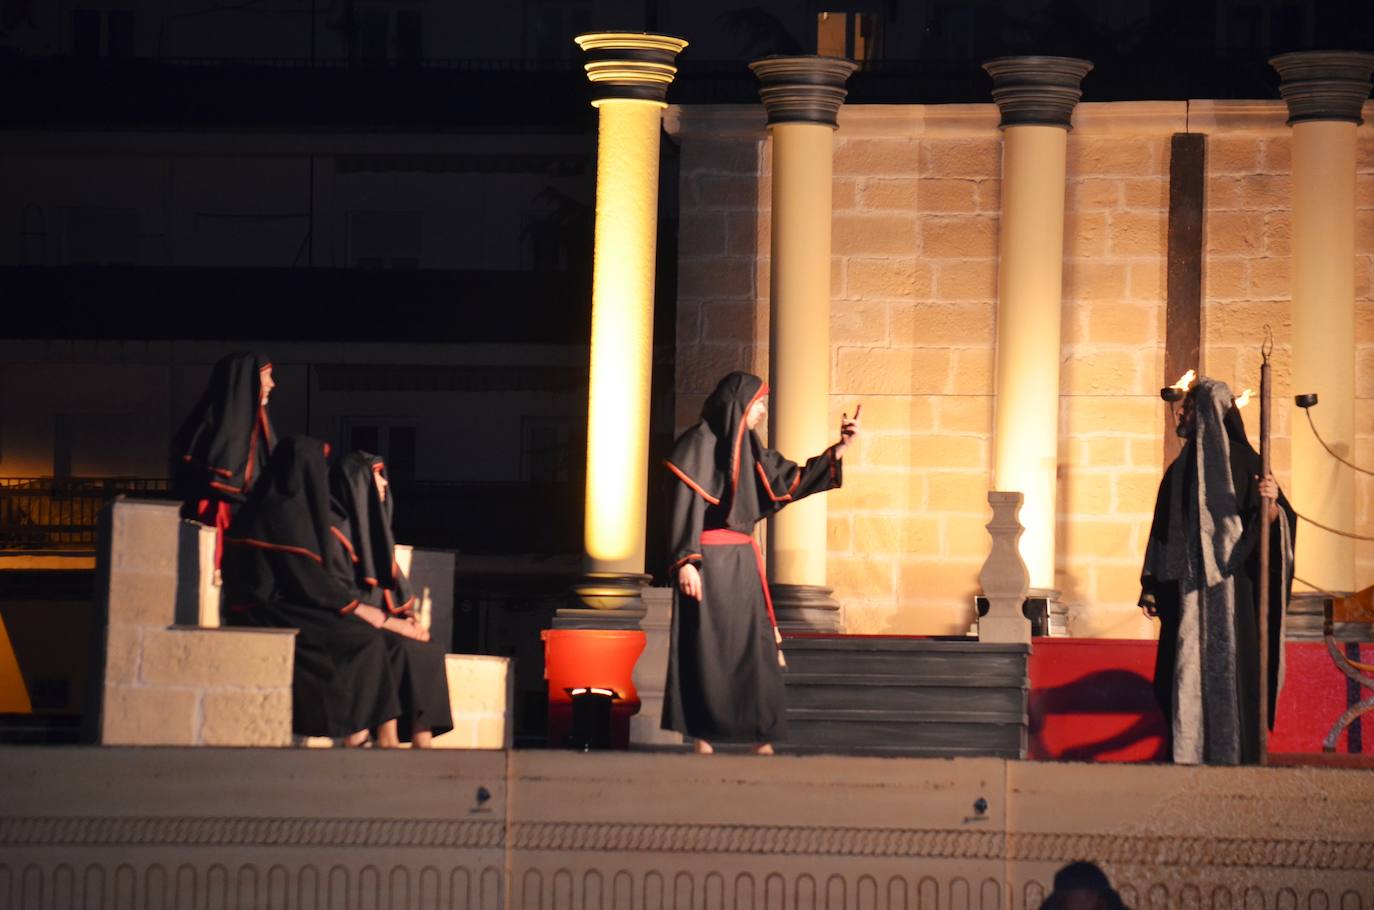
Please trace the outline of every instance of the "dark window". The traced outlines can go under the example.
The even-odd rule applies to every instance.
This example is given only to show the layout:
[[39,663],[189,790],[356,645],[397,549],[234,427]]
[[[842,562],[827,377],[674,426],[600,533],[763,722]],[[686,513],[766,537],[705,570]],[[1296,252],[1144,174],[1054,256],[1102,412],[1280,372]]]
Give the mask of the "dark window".
[[360,62],[371,64],[384,64],[388,58],[389,18],[388,12],[384,10],[363,10],[358,15],[359,25],[356,46],[357,56]]
[[356,425],[351,427],[349,438],[349,451],[363,451],[377,454],[380,449],[380,427],[373,425]]
[[403,487],[415,481],[418,446],[418,437],[416,425],[391,422],[384,418],[345,418],[344,423],[348,451],[363,451],[381,456],[386,465],[388,476],[391,481]]
[[396,15],[395,56],[397,64],[405,66],[418,66],[423,58],[423,40],[422,15],[419,10],[397,10]]
[[96,10],[73,10],[72,15],[72,53],[75,58],[95,58],[101,56],[101,12]]
[[132,11],[115,10],[107,12],[107,56],[116,59],[127,59],[134,56],[134,16]]

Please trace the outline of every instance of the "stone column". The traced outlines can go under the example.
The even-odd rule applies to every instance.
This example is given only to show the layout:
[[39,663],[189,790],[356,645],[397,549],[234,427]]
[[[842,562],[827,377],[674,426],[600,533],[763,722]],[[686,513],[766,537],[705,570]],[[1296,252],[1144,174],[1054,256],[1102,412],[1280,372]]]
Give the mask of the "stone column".
[[[829,417],[830,299],[833,142],[839,108],[846,95],[845,82],[858,65],[842,57],[769,57],[749,64],[758,79],[772,137],[771,292],[770,327],[770,446],[797,461],[816,455],[839,436]],[[776,615],[781,629],[796,631],[839,631],[839,607],[826,583],[827,511],[824,497],[816,496],[788,506],[771,521],[768,536],[768,567]]]
[[1055,544],[1061,304],[1067,134],[1073,110],[1081,95],[1080,81],[1093,67],[1087,60],[1047,56],[994,58],[982,66],[993,78],[992,96],[1000,109],[1003,135],[1002,206],[1000,226],[997,327],[994,490],[1023,493],[1021,553],[1029,571],[1030,597],[1055,598]]
[[675,57],[688,43],[680,38],[649,34],[611,32],[582,35],[575,39],[586,54],[585,70],[593,88],[592,104],[599,113],[595,238],[593,279],[583,577],[575,587],[576,600],[554,619],[559,628],[637,628],[644,611],[639,593],[645,582],[645,515],[661,119],[668,87],[676,72]]
[[[1354,306],[1356,141],[1362,106],[1369,93],[1374,53],[1312,51],[1284,54],[1269,60],[1281,77],[1280,92],[1288,107],[1292,138],[1292,391],[1318,394],[1321,402],[1309,412],[1318,430],[1334,450],[1353,460],[1355,433],[1355,310]],[[1355,474],[1325,452],[1298,411],[1291,418],[1292,471],[1290,493],[1297,510],[1332,528],[1355,530]],[[1307,525],[1296,550],[1296,574],[1334,593],[1354,591],[1355,541]]]

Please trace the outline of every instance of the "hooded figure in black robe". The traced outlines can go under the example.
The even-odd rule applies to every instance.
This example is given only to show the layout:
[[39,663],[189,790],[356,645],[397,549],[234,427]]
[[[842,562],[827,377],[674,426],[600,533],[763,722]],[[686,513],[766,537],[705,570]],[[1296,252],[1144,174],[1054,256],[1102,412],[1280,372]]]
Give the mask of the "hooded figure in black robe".
[[431,641],[414,618],[415,599],[410,592],[408,580],[396,562],[392,520],[394,500],[382,458],[366,452],[353,452],[336,461],[330,473],[330,487],[336,510],[343,520],[339,527],[348,544],[351,563],[344,579],[360,602],[385,609],[388,619],[383,628],[394,675],[400,685],[401,716],[398,733],[401,741],[414,740],[417,745],[428,743],[428,736],[415,737],[416,733],[439,735],[452,728],[443,644]]
[[240,353],[223,356],[213,367],[208,386],[175,435],[172,444],[172,489],[183,502],[181,516],[216,528],[216,567],[221,566],[223,533],[239,508],[264,473],[275,441],[265,402],[273,386],[270,361],[260,354]]
[[1291,587],[1296,516],[1280,490],[1277,495],[1278,517],[1270,527],[1269,604],[1258,605],[1261,459],[1249,442],[1228,386],[1203,377],[1187,395],[1179,419],[1179,433],[1188,439],[1161,482],[1142,573],[1141,606],[1161,620],[1154,689],[1171,731],[1172,756],[1175,763],[1239,764],[1259,761],[1259,621],[1268,621],[1268,725],[1272,729],[1283,667],[1283,620]]
[[355,737],[399,716],[401,707],[383,632],[364,618],[355,592],[347,580],[352,572],[346,537],[334,526],[339,519],[331,513],[326,443],[306,436],[283,439],[273,453],[265,478],[237,514],[225,538],[223,576],[226,625],[297,628],[293,677],[293,731],[302,736]]
[[[801,467],[764,446],[747,422],[751,409],[769,393],[766,385],[756,376],[736,371],[723,378],[703,406],[701,421],[678,438],[665,465],[677,481],[672,484],[669,528],[674,598],[662,727],[707,742],[766,744],[786,738],[782,651],[762,559],[751,532],[756,523],[804,496],[841,486],[843,444],[855,429],[848,421],[849,435]],[[681,573],[690,564],[700,576],[700,599],[685,592]]]
[[271,362],[261,354],[238,353],[224,356],[213,367],[208,387],[189,414],[174,438],[172,449],[174,490],[185,503],[192,506],[200,500],[209,499],[241,504],[265,469],[274,441],[265,401],[264,374],[270,376]]

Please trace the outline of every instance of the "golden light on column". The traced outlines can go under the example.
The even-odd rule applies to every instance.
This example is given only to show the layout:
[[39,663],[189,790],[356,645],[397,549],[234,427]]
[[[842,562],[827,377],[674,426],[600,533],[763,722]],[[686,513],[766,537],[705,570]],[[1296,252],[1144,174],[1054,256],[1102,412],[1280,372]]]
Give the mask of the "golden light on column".
[[587,55],[585,70],[592,84],[599,122],[590,360],[584,567],[588,583],[578,588],[588,608],[615,609],[625,597],[636,598],[644,567],[646,491],[661,120],[668,86],[676,73],[675,58],[688,42],[677,38],[647,34],[612,32],[582,35],[574,39]]
[[1000,109],[1003,134],[1002,209],[1000,222],[994,441],[994,490],[1023,493],[1021,553],[1029,571],[1032,596],[1045,596],[1054,589],[1061,303],[1067,136],[1073,109],[1081,95],[1080,82],[1093,66],[1089,61],[1059,57],[1033,56],[994,59],[983,66],[993,79],[993,96]]
[[[1374,54],[1314,51],[1280,55],[1269,61],[1281,76],[1280,93],[1288,105],[1292,130],[1292,372],[1294,393],[1318,393],[1321,402],[1310,414],[1319,431],[1336,452],[1351,458],[1355,436],[1355,309],[1354,305],[1356,129],[1362,123],[1361,108],[1369,93]],[[1329,455],[1300,418],[1291,428],[1291,498],[1298,511],[1331,528],[1355,530],[1355,474]],[[1303,530],[1296,552],[1295,574],[1334,593],[1354,591],[1355,541],[1308,525]]]
[[[797,460],[822,452],[836,437],[829,415],[830,371],[830,288],[833,150],[838,111],[846,95],[845,82],[858,65],[842,57],[769,57],[749,65],[758,78],[772,138],[771,291],[770,326],[770,446]],[[770,521],[768,540],[768,569],[779,626],[788,629],[839,630],[839,608],[826,584],[827,514],[825,498],[816,496],[789,506]]]

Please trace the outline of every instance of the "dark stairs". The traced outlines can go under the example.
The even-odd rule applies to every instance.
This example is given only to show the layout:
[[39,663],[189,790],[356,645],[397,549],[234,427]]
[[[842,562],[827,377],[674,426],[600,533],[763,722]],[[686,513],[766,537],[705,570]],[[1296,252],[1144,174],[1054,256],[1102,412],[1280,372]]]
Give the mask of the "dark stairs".
[[981,643],[977,641],[849,636],[788,638],[785,642],[788,739],[783,748],[785,752],[930,757],[981,756],[1023,758],[1026,750],[1029,645]]

